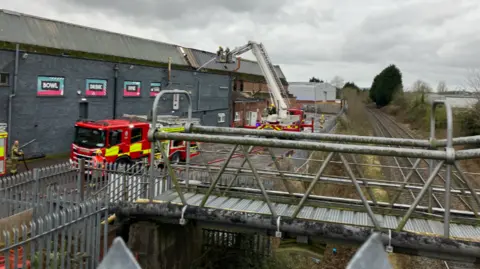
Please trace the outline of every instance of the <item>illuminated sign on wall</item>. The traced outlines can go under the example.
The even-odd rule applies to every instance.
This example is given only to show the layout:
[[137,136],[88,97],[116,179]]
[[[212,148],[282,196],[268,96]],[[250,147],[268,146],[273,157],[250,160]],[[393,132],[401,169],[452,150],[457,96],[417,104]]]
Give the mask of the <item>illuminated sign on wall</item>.
[[63,96],[64,94],[64,82],[65,78],[61,77],[60,77],[38,76],[37,81],[37,96]]
[[95,79],[87,79],[86,82],[86,96],[106,96],[107,94],[107,80]]
[[141,88],[141,82],[135,81],[125,81],[124,84],[124,96],[127,97],[138,97],[140,96]]
[[161,83],[151,83],[150,88],[150,96],[153,97],[157,95],[161,90]]

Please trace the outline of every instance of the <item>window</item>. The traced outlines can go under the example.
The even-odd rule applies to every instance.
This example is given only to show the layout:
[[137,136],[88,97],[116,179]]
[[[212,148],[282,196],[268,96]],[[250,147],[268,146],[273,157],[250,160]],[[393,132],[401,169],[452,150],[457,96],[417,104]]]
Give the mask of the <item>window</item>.
[[0,73],[0,86],[9,86],[9,73]]
[[143,140],[142,129],[140,128],[133,128],[131,132],[131,138],[130,142],[133,143],[135,143]]
[[240,112],[235,112],[235,116],[234,121],[236,122],[241,120],[240,117]]
[[173,141],[172,147],[173,146],[174,147],[178,147],[183,146],[184,142],[185,141],[180,141],[177,140]]
[[95,148],[104,147],[105,145],[105,131],[94,129],[80,127],[76,127],[74,140],[74,144],[81,147],[88,148]]
[[109,132],[109,147],[117,145],[121,143],[122,135],[122,130],[113,130]]
[[225,117],[226,117],[225,113],[218,113],[218,123],[221,123],[225,122]]

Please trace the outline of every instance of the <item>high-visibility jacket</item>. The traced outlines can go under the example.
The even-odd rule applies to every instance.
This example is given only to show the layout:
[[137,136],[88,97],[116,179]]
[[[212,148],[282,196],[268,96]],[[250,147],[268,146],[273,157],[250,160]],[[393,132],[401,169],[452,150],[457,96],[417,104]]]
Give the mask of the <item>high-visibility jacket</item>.
[[105,158],[102,156],[95,156],[92,161],[92,164],[94,168],[101,168],[101,169],[105,168]]

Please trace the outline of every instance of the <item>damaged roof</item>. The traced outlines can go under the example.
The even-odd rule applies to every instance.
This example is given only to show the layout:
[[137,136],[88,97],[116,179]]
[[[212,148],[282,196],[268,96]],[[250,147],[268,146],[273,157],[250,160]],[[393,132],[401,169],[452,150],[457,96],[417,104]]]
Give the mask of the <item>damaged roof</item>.
[[[76,51],[150,61],[164,63],[168,63],[168,58],[172,57],[172,63],[178,65],[191,66],[194,70],[214,57],[215,53],[189,48],[182,47],[177,45],[131,36],[88,27],[44,18],[7,10],[0,9],[0,41],[38,46],[55,49]],[[253,61],[242,59],[240,69],[236,72],[240,73],[263,76],[259,65]],[[232,71],[236,68],[235,64],[227,66],[213,62],[205,68],[226,71]],[[279,66],[274,66],[280,78],[287,80]]]

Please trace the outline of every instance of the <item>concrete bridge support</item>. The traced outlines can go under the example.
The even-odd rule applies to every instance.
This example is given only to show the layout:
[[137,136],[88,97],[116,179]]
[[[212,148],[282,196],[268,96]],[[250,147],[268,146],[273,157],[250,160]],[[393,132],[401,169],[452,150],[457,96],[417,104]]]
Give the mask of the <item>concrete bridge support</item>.
[[188,223],[184,226],[176,224],[169,224],[146,221],[142,221],[131,224],[129,233],[128,246],[138,258],[139,263],[143,269],[179,269],[190,268],[191,263],[201,256],[202,236],[201,230],[193,223]]

